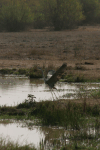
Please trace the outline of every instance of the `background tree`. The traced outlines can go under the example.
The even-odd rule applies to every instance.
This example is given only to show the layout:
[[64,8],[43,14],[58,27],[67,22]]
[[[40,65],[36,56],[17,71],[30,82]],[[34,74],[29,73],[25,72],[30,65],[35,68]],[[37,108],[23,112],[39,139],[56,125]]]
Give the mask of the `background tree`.
[[1,9],[0,10],[1,14],[0,12],[0,24],[1,28],[5,29],[3,30],[12,31],[17,31],[24,30],[29,23],[31,23],[33,18],[31,12],[30,8],[28,6],[24,0],[19,1],[21,0],[12,1],[14,0],[10,1],[5,5],[2,5]]
[[54,26],[55,30],[68,29],[74,28],[78,23],[84,19],[84,17],[82,13],[82,6],[80,2],[78,1],[80,0],[43,0],[41,5],[42,5],[44,15],[46,20],[49,24],[50,25]]
[[98,0],[80,0],[81,4],[82,4],[83,12],[83,13],[85,17],[85,21],[84,19],[83,23],[90,23],[88,24],[92,23],[95,23],[99,21],[100,23],[99,19],[100,21],[100,1]]

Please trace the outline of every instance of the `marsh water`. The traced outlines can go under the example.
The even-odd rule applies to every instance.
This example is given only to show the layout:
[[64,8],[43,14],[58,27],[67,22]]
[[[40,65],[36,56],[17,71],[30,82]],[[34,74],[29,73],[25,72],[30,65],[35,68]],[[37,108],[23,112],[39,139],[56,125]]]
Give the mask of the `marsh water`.
[[[0,77],[0,105],[16,105],[20,103],[26,99],[27,99],[28,94],[32,94],[36,97],[35,99],[36,101],[47,100],[51,100],[59,98],[59,99],[63,98],[67,98],[68,96],[68,94],[75,94],[75,93],[78,89],[76,85],[72,84],[70,84],[62,82],[58,82],[56,85],[57,90],[54,90],[55,94],[53,92],[53,97],[50,90],[45,84],[43,80],[41,79],[29,79],[25,77],[7,76],[3,76],[5,77]],[[71,95],[70,98],[72,98]],[[55,95],[56,93],[56,97]]]
[[[60,127],[59,128],[55,127],[49,127],[33,126],[35,125],[30,126],[29,124],[32,124],[32,122],[28,120],[27,122],[15,121],[14,120],[10,122],[12,123],[0,123],[0,138],[2,137],[8,141],[17,142],[21,145],[27,145],[25,144],[33,145],[37,148],[41,146],[42,144],[46,147],[43,149],[48,149],[48,147],[51,147],[51,150],[55,141],[57,142],[56,145],[62,145],[67,144],[71,141],[67,138],[73,131],[66,130]],[[53,98],[50,89],[44,84],[43,79],[30,79],[24,76],[1,76],[0,79],[0,105],[6,105],[11,106],[16,105],[22,102],[26,99],[27,99],[28,94],[31,94],[35,96],[35,101],[49,100],[53,100]],[[91,83],[93,84],[85,83],[80,83],[82,84],[76,83],[71,83],[71,84],[64,82],[58,82],[56,85],[57,90],[54,90],[54,91],[56,95],[59,99],[68,99],[72,100],[73,98],[77,98],[78,94],[79,93],[84,91],[90,91],[94,89],[98,89],[100,85],[99,83]],[[95,130],[91,129],[92,134],[94,135]],[[56,101],[58,99],[53,95]],[[88,132],[91,130],[87,131]]]
[[[67,129],[67,130],[62,127],[56,127],[38,126],[32,125],[32,121],[29,120],[25,121],[21,121],[9,120],[9,123],[7,123],[7,120],[2,120],[3,123],[0,123],[0,140],[4,140],[5,145],[6,144],[10,142],[16,145],[16,143],[20,146],[29,145],[30,147],[34,147],[33,146],[38,150],[42,149],[47,150],[53,150],[56,145],[56,147],[57,150],[60,150],[61,147],[67,145],[67,144],[71,144],[74,142],[73,139],[71,141],[70,136],[72,136],[73,137],[78,134],[79,135],[84,134],[89,136],[91,137],[90,141],[92,138],[96,138],[98,141],[97,145],[100,149],[100,138],[98,138],[99,133],[100,135],[100,130],[96,130],[96,129],[92,127],[93,128],[88,128],[84,130],[82,129],[78,131],[78,130]],[[75,139],[83,145],[90,145],[89,139],[86,141],[82,140],[81,142],[81,138]]]
[[45,149],[47,149],[51,147],[51,148],[53,147],[52,142],[56,139],[58,139],[60,143],[61,142],[65,143],[66,141],[66,144],[70,142],[69,141],[66,137],[66,139],[62,138],[68,133],[67,129],[66,132],[63,128],[59,127],[60,128],[52,127],[53,128],[49,127],[33,126],[29,126],[29,123],[31,122],[32,125],[32,121],[29,121],[30,120],[24,122],[20,121],[16,121],[12,120],[12,123],[8,123],[0,124],[0,137],[2,137],[2,139],[5,139],[5,143],[10,142],[8,141],[15,143],[16,145],[16,142],[19,146],[23,146],[26,145],[26,144],[30,146],[35,146],[33,147],[38,148],[42,145],[43,147],[45,142]]
[[[71,84],[64,82],[58,82],[55,87],[58,89],[56,90],[52,90],[55,92],[53,93],[51,94],[51,90],[45,84],[43,80],[44,79],[30,79],[26,77],[22,76],[21,77],[13,76],[0,76],[0,105],[4,105],[11,106],[16,105],[22,102],[26,99],[27,99],[28,94],[31,94],[35,96],[35,101],[50,100],[57,100],[57,98],[60,99],[70,99],[77,98],[77,93],[80,92],[80,88],[87,90],[89,90],[94,89],[99,87],[99,84],[95,84],[95,83],[91,85],[92,84],[85,84],[71,83]],[[53,97],[52,95],[53,94]]]

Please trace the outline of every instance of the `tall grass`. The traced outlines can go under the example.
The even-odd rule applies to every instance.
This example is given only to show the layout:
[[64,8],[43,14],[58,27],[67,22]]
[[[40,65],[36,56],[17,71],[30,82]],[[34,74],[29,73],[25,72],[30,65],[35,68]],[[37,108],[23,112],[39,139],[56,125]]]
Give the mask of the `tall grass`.
[[99,116],[100,112],[100,109],[98,105],[92,106],[85,104],[85,110],[84,107],[84,103],[80,104],[78,104],[71,102],[62,103],[58,101],[59,102],[44,101],[46,102],[41,102],[37,103],[35,109],[30,113],[33,115],[35,115],[42,119],[43,126],[44,125],[57,125],[64,126],[66,128],[70,127],[74,129],[80,129],[84,123],[86,116]]
[[[54,147],[54,150],[56,150],[58,145],[59,146],[63,146],[62,148],[60,147],[59,149],[64,150],[83,149],[91,150],[96,146],[98,145],[99,141],[95,143],[93,142],[100,138],[100,133],[98,132],[100,129],[100,109],[99,105],[91,105],[87,104],[85,100],[81,103],[80,104],[69,101],[48,101],[36,102],[35,99],[34,95],[28,95],[28,100],[24,100],[26,101],[22,103],[17,105],[18,106],[10,107],[4,106],[0,107],[0,111],[1,115],[6,114],[14,116],[17,115],[16,119],[21,119],[23,115],[23,119],[31,119],[31,117],[37,118],[42,121],[36,123],[40,125],[40,123],[43,125],[54,126],[63,126],[65,130],[66,129],[69,129],[70,133],[69,135],[64,134],[63,137],[64,141],[65,139],[69,139],[70,143],[68,145],[64,144],[65,145],[60,145],[59,140],[57,139],[52,139],[52,141],[50,137],[50,143],[52,143]],[[28,146],[21,147],[17,145],[10,144],[6,145],[5,143],[0,145],[1,146],[0,149],[7,149],[7,147],[8,145],[8,149],[19,149],[33,150],[36,148],[31,148]],[[46,142],[49,142],[47,138],[47,141],[44,140],[42,144],[41,142],[40,149],[43,150],[45,149]],[[89,130],[94,128],[95,130],[95,134],[92,134]],[[21,115],[14,112],[19,112],[22,111],[24,112]],[[84,142],[86,144],[81,144]],[[49,135],[50,134],[46,135],[49,136]],[[26,116],[27,113],[27,118]],[[92,147],[91,145],[92,142]],[[4,148],[3,146],[4,144]]]
[[100,98],[100,89],[98,90],[96,90],[91,93],[92,96],[96,99]]
[[0,138],[0,150],[36,150],[36,148],[28,146],[29,145],[21,146],[17,143],[14,143],[8,140],[8,142],[6,139]]
[[[84,102],[79,104],[73,102],[67,101],[69,102],[57,101],[48,101],[36,102],[35,99],[34,95],[29,95],[28,100],[27,99],[23,102],[17,105],[18,106],[10,107],[4,106],[0,107],[0,111],[1,115],[16,116],[14,117],[15,119],[17,115],[17,118],[32,118],[32,116],[36,117],[40,119],[42,124],[44,125],[61,126],[65,127],[66,129],[70,128],[79,130],[80,129],[86,124],[87,120],[86,118],[92,117],[99,117],[100,113],[100,109],[99,105],[93,105],[87,104],[85,100],[84,101]],[[99,120],[98,118],[95,121],[95,126],[97,127],[100,125]]]

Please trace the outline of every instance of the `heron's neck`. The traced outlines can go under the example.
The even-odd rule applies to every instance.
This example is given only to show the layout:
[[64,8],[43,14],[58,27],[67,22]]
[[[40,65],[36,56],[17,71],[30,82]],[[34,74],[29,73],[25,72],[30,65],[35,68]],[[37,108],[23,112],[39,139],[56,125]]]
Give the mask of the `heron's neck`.
[[44,71],[41,69],[44,80],[45,82],[46,80],[46,79],[44,75]]

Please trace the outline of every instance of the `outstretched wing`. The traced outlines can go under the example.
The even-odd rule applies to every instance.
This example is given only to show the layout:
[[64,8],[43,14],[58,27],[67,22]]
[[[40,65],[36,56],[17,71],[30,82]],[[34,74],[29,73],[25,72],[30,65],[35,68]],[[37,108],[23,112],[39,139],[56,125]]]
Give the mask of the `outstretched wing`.
[[47,80],[48,80],[54,75],[55,71],[54,70],[50,70],[47,75]]
[[64,72],[67,66],[67,64],[65,62],[52,76],[49,80],[46,81],[46,82],[49,86],[53,87],[56,82],[61,78],[61,76]]

